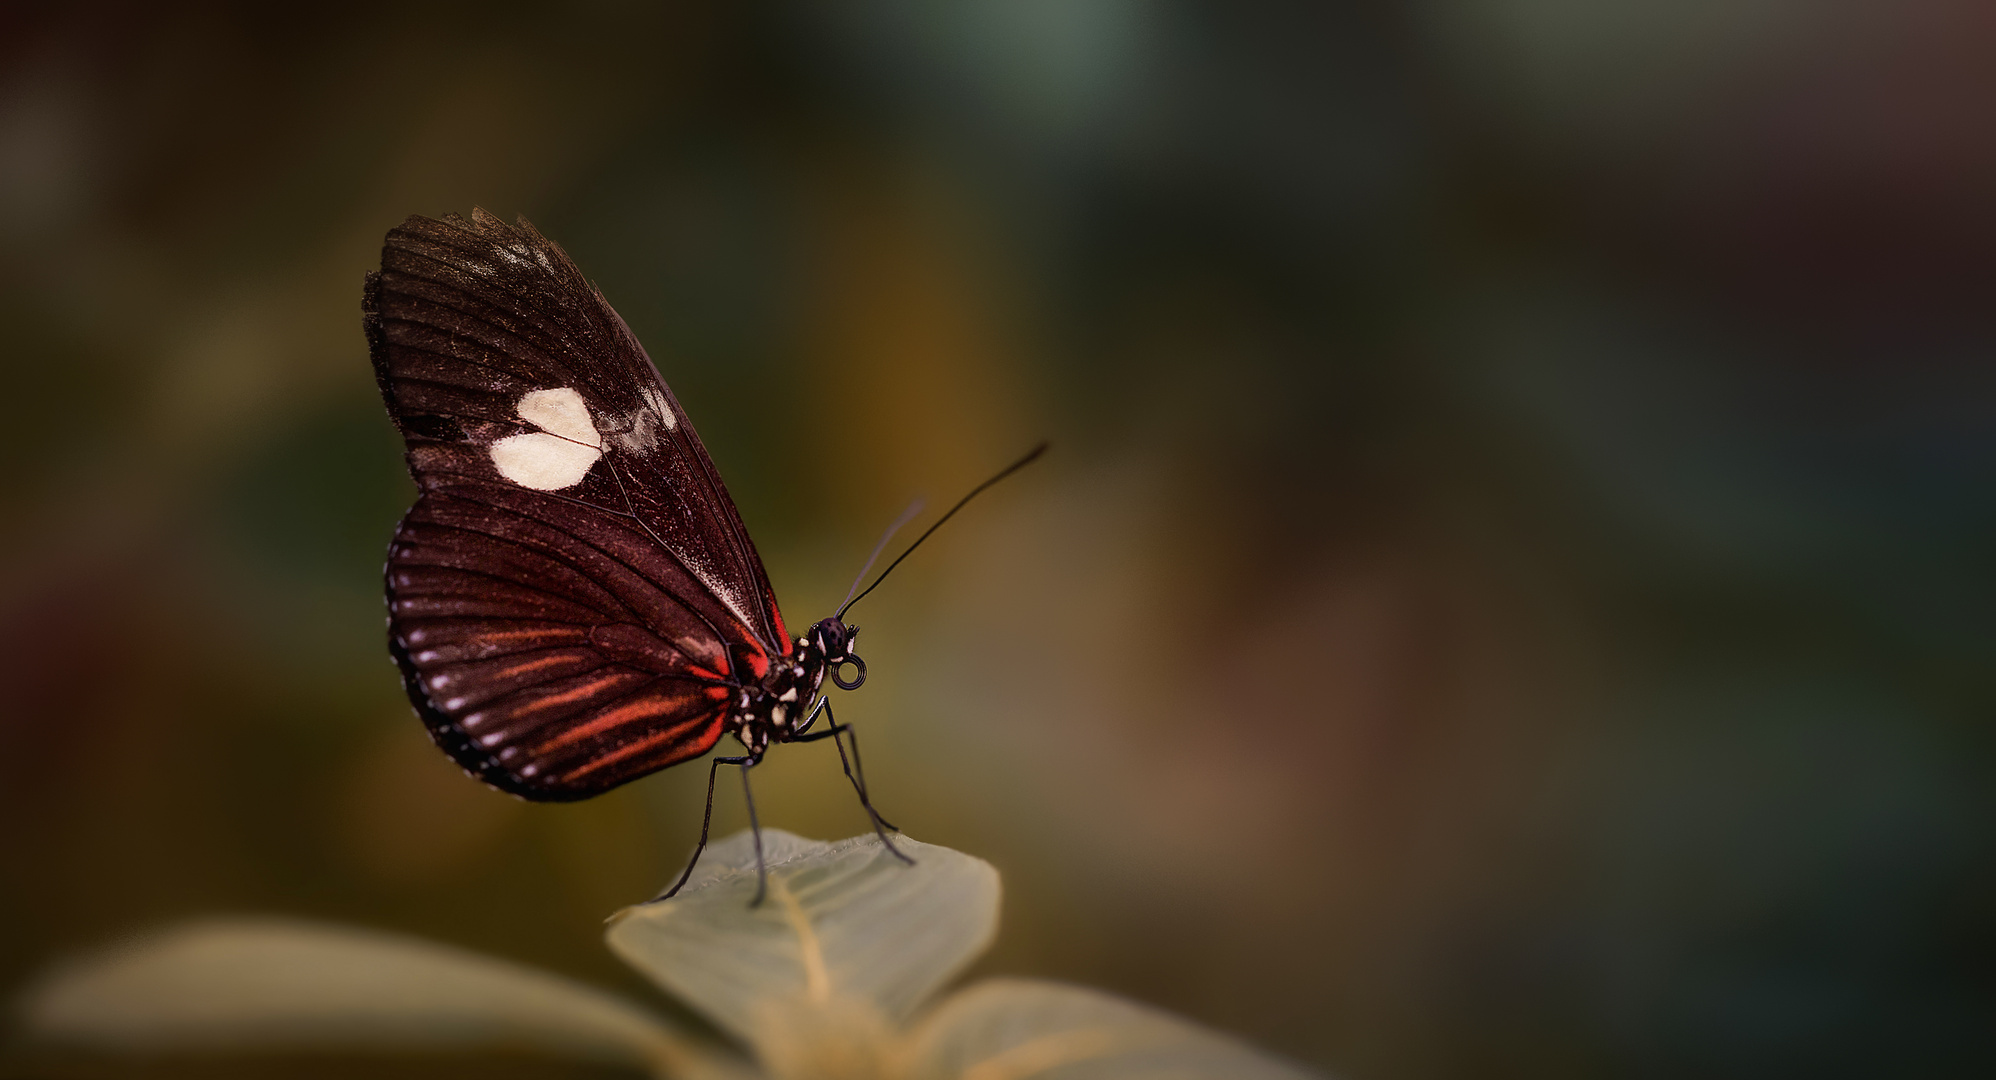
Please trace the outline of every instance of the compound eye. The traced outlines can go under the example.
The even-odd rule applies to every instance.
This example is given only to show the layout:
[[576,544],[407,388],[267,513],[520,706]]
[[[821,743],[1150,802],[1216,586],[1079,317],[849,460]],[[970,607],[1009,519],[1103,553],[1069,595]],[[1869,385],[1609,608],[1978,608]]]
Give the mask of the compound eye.
[[834,619],[826,619],[814,626],[812,635],[819,649],[829,658],[840,658],[847,655],[856,631]]

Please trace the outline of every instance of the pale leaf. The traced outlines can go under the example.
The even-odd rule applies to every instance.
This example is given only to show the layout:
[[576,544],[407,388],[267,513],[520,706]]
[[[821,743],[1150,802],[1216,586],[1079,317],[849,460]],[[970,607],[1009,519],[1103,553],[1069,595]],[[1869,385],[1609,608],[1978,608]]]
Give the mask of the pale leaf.
[[981,982],[948,998],[910,1033],[900,1061],[903,1080],[1090,1080],[1129,1077],[1212,1078],[1216,1080],[1304,1080],[1312,1074],[1227,1037],[1154,1009],[1090,990],[1050,982],[1000,979]]
[[636,1004],[556,975],[430,942],[381,933],[287,920],[255,919],[187,924],[60,966],[28,989],[21,1006],[28,1032],[57,1041],[128,1050],[197,1049],[349,1048],[378,1050],[527,1048],[581,1058],[667,1069],[673,1075],[718,1076],[728,1069]]
[[882,1022],[899,1022],[987,946],[996,929],[1000,893],[997,873],[987,863],[961,853],[898,837],[894,843],[915,860],[913,867],[894,858],[873,835],[827,844],[771,829],[763,833],[769,876],[767,897],[757,908],[748,906],[757,886],[751,835],[743,832],[709,847],[695,876],[676,898],[619,912],[607,936],[612,951],[722,1027],[752,1045],[773,1013],[832,1005],[849,1014],[856,1006],[876,1011]]

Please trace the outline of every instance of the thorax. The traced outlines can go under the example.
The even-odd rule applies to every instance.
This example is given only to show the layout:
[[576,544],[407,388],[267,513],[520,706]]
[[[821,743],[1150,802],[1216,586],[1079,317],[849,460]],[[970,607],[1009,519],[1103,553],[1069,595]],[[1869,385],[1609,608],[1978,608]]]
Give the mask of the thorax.
[[777,657],[759,684],[743,687],[736,695],[725,725],[751,755],[759,757],[769,744],[787,741],[802,727],[827,671],[825,654],[807,639],[800,639],[790,655]]

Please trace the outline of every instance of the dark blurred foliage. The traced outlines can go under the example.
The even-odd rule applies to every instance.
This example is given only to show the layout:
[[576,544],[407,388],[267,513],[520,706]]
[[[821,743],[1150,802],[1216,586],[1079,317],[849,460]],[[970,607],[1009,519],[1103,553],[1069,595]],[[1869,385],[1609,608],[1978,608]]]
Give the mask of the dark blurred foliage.
[[[643,992],[598,946],[599,919],[666,881],[697,828],[700,776],[685,768],[578,806],[528,806],[481,789],[428,748],[384,656],[378,583],[383,545],[410,493],[358,333],[359,286],[386,229],[411,212],[521,212],[570,250],[650,346],[734,489],[795,625],[830,611],[879,527],[915,492],[945,500],[1043,435],[1055,453],[981,503],[856,612],[874,679],[840,713],[860,723],[884,808],[917,836],[989,857],[1005,874],[1009,908],[989,970],[1072,978],[1148,999],[1353,1077],[1989,1075],[1996,887],[1990,863],[1996,570],[1996,10],[1974,0],[1206,4],[1065,0],[650,5],[10,5],[0,16],[0,302],[7,372],[0,842],[7,853],[0,972],[10,986],[64,951],[194,912],[274,910],[410,930]],[[796,747],[758,771],[765,821],[828,838],[864,827],[826,747]],[[332,1074],[338,1061],[153,1062],[195,1074]],[[472,1059],[426,1063],[421,1074],[544,1075],[553,1066]],[[9,1070],[125,1076],[115,1064],[16,1054]]]

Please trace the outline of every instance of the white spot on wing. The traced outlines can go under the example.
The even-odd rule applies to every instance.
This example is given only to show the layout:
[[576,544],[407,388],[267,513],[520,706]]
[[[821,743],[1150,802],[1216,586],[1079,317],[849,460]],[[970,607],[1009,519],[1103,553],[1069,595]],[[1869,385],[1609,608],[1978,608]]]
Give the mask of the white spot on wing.
[[597,449],[564,440],[544,432],[509,437],[493,444],[490,449],[494,465],[503,477],[524,487],[542,491],[556,491],[579,484],[601,454]]
[[661,432],[670,431],[676,426],[676,419],[663,394],[656,386],[646,383],[639,390],[645,404],[625,419],[620,432],[612,436],[613,440],[624,449],[634,453],[642,453],[656,449],[659,444]]
[[673,430],[676,426],[676,417],[664,396],[656,386],[645,383],[642,387],[642,392],[647,402],[656,413],[665,430]]
[[655,449],[658,443],[659,421],[649,412],[641,408],[630,416],[628,423],[628,429],[612,436],[613,440],[629,452],[638,453]]
[[580,394],[570,387],[532,391],[521,398],[516,411],[520,417],[541,427],[543,432],[515,435],[495,442],[489,450],[497,472],[510,481],[535,490],[556,491],[579,484],[602,453],[602,441]]
[[550,433],[600,450],[601,441],[582,396],[573,388],[563,387],[557,389],[533,391],[523,396],[517,407],[517,413],[523,419],[536,424]]

